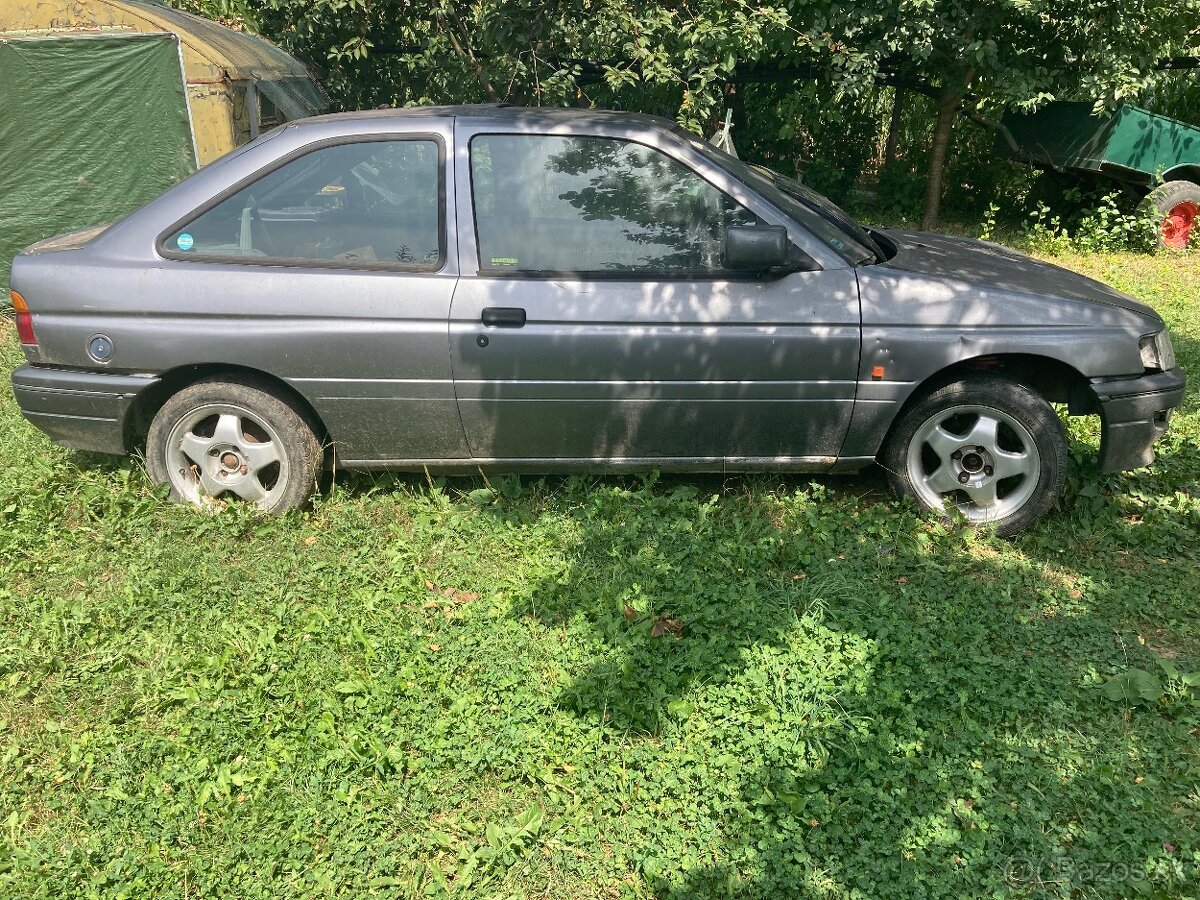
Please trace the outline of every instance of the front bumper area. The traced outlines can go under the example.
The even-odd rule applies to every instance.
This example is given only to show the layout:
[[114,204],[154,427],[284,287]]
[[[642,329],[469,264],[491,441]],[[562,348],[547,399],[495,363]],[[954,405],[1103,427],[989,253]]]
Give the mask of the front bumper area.
[[1093,380],[1092,386],[1099,402],[1102,424],[1102,439],[1099,460],[1099,472],[1107,474],[1150,465],[1154,459],[1153,445],[1167,430],[1171,411],[1183,402],[1187,379],[1180,368],[1152,373],[1137,378],[1111,381],[1101,379]]
[[48,435],[55,444],[69,448],[121,455],[126,453],[124,429],[127,412],[138,394],[158,381],[154,376],[125,375],[25,365],[13,371],[12,381],[15,398],[24,416],[33,424]]

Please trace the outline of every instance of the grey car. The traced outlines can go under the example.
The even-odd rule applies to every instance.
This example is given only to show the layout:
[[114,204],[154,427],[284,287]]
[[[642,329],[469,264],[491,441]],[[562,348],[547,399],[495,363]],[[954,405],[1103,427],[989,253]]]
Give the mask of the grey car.
[[1101,472],[1145,466],[1186,386],[1162,320],[1153,310],[1106,286],[991,244],[939,235],[864,228],[797,182],[749,167],[666,120],[624,113],[477,106],[376,111],[324,116],[281,127],[205,168],[121,222],[33,244],[13,261],[12,288],[26,364],[12,373],[16,397],[26,417],[62,446],[119,454],[144,449],[148,471],[179,499],[205,504],[236,496],[274,512],[302,505],[326,468],[463,471],[615,470],[852,472],[879,461],[896,489],[928,510],[951,511],[1011,535],[1055,504],[1068,462],[1063,427],[1051,404],[1102,417]]

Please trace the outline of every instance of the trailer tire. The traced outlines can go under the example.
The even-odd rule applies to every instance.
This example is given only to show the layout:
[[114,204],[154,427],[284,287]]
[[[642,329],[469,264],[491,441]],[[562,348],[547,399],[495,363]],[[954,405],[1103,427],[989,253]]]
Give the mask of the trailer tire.
[[1145,201],[1147,213],[1160,218],[1158,236],[1160,248],[1181,250],[1200,245],[1200,185],[1189,181],[1178,180],[1164,183],[1150,192]]

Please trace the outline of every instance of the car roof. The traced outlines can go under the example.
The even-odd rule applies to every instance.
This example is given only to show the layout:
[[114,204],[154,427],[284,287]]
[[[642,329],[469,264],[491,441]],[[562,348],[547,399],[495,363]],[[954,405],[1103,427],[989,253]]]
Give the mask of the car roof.
[[598,109],[514,106],[506,104],[475,104],[467,105],[392,107],[329,114],[291,121],[289,125],[317,124],[341,121],[364,121],[394,118],[448,118],[455,117],[492,119],[504,121],[520,121],[530,124],[595,123],[636,125],[678,130],[679,126],[673,120],[641,113]]

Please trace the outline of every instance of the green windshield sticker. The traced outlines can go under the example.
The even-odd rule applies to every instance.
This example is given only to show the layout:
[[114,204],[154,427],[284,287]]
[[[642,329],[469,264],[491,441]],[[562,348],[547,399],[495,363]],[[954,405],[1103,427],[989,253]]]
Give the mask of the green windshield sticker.
[[492,257],[489,263],[493,266],[516,266],[518,263],[518,259],[514,257]]

